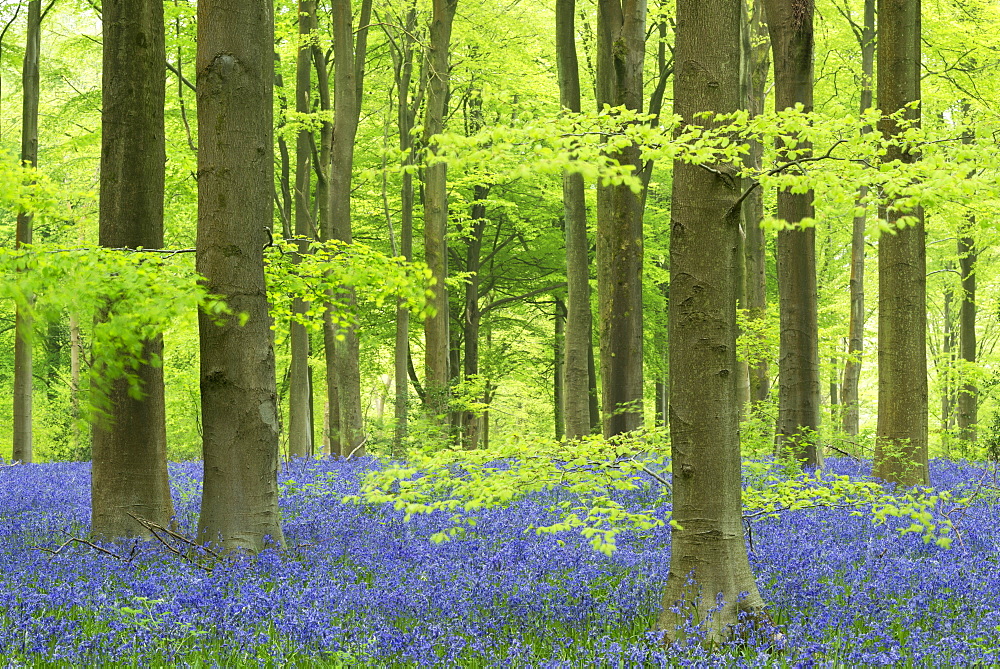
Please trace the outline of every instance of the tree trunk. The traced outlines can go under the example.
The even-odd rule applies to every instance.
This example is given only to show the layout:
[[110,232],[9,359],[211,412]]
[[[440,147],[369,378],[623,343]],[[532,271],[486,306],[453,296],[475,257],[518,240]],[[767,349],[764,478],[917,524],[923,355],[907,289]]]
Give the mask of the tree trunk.
[[555,301],[553,348],[554,381],[553,392],[554,420],[555,439],[562,440],[566,434],[564,386],[565,366],[565,339],[566,307],[565,303],[562,299],[557,297]]
[[[848,354],[844,368],[841,394],[842,404],[842,429],[847,435],[856,436],[859,432],[859,384],[863,358],[865,312],[864,307],[865,239],[866,215],[863,211],[853,218],[850,290],[850,306],[848,345]],[[862,62],[862,85],[860,110],[862,115],[871,108],[873,101],[873,80],[875,49],[875,10],[876,0],[865,0],[863,24],[860,34],[860,42]],[[858,192],[856,207],[861,207],[867,195],[867,187],[861,186]],[[871,128],[865,128],[862,132],[871,132]]]
[[[481,315],[479,302],[482,242],[487,222],[485,200],[489,193],[489,186],[478,185],[474,187],[474,201],[470,215],[471,229],[467,238],[466,270],[470,275],[465,287],[464,310],[462,315],[463,335],[465,346],[463,367],[465,380],[471,382],[479,375],[479,342]],[[463,435],[463,447],[470,450],[478,447],[481,418],[475,411],[465,410],[461,420]],[[471,126],[475,133],[482,125],[481,110],[474,110]],[[481,97],[477,104],[481,104]],[[474,104],[470,101],[470,108]]]
[[284,543],[278,506],[277,472],[279,431],[273,343],[264,276],[263,251],[272,220],[273,160],[273,18],[271,2],[263,0],[201,0],[198,5],[197,65],[199,146],[198,163],[199,207],[197,269],[210,293],[222,296],[235,314],[247,314],[246,323],[232,317],[221,325],[205,313],[199,316],[204,479],[198,538],[203,541],[220,543],[225,548],[257,552],[265,547],[267,537],[277,546]]
[[[739,193],[735,165],[714,165],[729,176],[727,180],[697,166],[676,162],[674,166],[670,252],[669,340],[670,344],[670,425],[673,478],[673,518],[681,527],[672,529],[670,569],[657,626],[671,639],[685,636],[684,623],[690,618],[707,626],[707,643],[722,640],[737,621],[738,611],[765,620],[764,606],[749,566],[741,514],[741,468],[736,395],[736,273],[740,211],[733,208]],[[698,112],[734,113],[740,106],[740,25],[744,15],[740,0],[678,0],[675,57],[677,67],[674,84],[675,113],[690,124]],[[724,605],[710,617],[719,596],[723,597]]]
[[[447,277],[447,256],[446,239],[448,220],[447,181],[447,165],[440,162],[425,167],[424,202],[424,243],[425,259],[435,283],[429,305],[434,313],[424,321],[425,345],[425,402],[428,413],[432,420],[444,424],[448,411],[448,387],[450,378],[449,339],[449,304],[445,281]],[[430,37],[426,59],[427,77],[427,104],[424,131],[425,144],[433,151],[432,138],[444,130],[446,98],[449,90],[449,56],[452,26],[459,0],[433,0]]]
[[[764,217],[763,191],[756,189],[747,196],[742,209],[744,230],[746,237],[744,246],[746,285],[746,306],[749,318],[755,320],[764,319],[767,308],[766,258],[766,241],[761,224]],[[767,27],[764,23],[764,8],[762,0],[755,0],[751,9],[750,19],[744,30],[743,39],[744,57],[750,66],[744,68],[745,76],[746,107],[752,118],[763,114],[770,63],[770,40]],[[767,400],[770,393],[769,360],[761,360],[749,370],[750,378],[750,399],[752,406]],[[757,173],[762,169],[763,147],[760,141],[752,140],[749,144],[749,151],[746,159],[748,167]]]
[[[606,438],[642,427],[643,373],[642,267],[643,259],[643,196],[622,185],[597,186],[597,263],[601,360],[603,430]],[[597,68],[596,91],[598,105],[624,106],[631,110],[642,111],[646,0],[598,0]],[[633,166],[635,175],[641,178],[645,167],[638,146],[633,145],[611,154],[620,164]]]
[[[971,217],[962,227],[961,236],[958,242],[958,252],[962,282],[962,300],[960,308],[959,343],[959,357],[969,365],[975,364],[977,357],[976,314],[976,265],[978,258],[978,252],[971,232],[976,220]],[[976,442],[978,422],[978,390],[975,383],[963,382],[958,390],[957,435],[962,442],[963,449],[968,453],[968,448]],[[965,372],[961,376],[968,379],[969,373]]]
[[[583,174],[563,174],[563,201],[565,225],[567,280],[567,313],[565,327],[563,367],[563,403],[566,437],[576,439],[591,433],[591,422],[588,377],[588,356],[591,345],[591,322],[589,268],[585,187]],[[568,110],[577,114],[581,111],[580,86],[575,34],[576,0],[556,0],[556,43],[561,105]]]
[[[367,37],[371,12],[371,0],[364,0],[361,6],[356,46],[350,0],[336,0],[333,5],[334,57],[334,122],[330,174],[330,205],[331,227],[335,239],[351,244],[353,238],[351,216],[351,191],[355,137],[359,121],[364,79],[364,64],[367,48]],[[351,326],[341,332],[343,339],[335,346],[336,356],[327,356],[327,365],[335,364],[340,407],[340,429],[342,456],[365,456],[365,439],[361,399],[359,354],[359,342],[356,328]],[[355,303],[354,290],[347,288],[344,302],[350,305]]]
[[[779,452],[810,467],[822,467],[822,451],[817,439],[821,416],[815,247],[815,228],[798,228],[779,230],[777,244],[780,324],[778,446]],[[801,104],[805,113],[813,110],[813,0],[764,0],[774,60],[775,84],[775,107],[778,112]],[[792,225],[814,217],[813,194],[780,190],[777,194],[777,217]],[[799,142],[799,154],[808,146]]]
[[[882,235],[879,242],[879,339],[878,420],[874,472],[876,477],[905,486],[927,484],[929,480],[927,444],[926,275],[925,235],[922,211],[898,211],[889,206],[888,223],[893,226],[904,213],[915,217],[916,222],[892,234]],[[921,35],[920,0],[878,0],[878,102],[883,114],[889,115],[901,110],[908,121],[919,125],[920,109],[905,106],[920,99],[920,43]],[[884,162],[915,162],[919,155],[897,145],[889,145]],[[901,132],[897,122],[883,115],[878,127],[887,141],[896,138]]]
[[[399,39],[400,48],[394,54],[394,65],[396,85],[398,91],[397,124],[403,167],[413,164],[413,145],[411,133],[420,99],[411,102],[409,89],[412,78],[416,24],[416,8],[414,0],[406,12],[405,29]],[[408,429],[409,390],[408,371],[410,312],[401,302],[397,305],[394,354],[395,408],[394,454],[401,455]],[[401,178],[400,245],[399,252],[406,261],[412,261],[414,192],[412,173],[404,170]]]
[[[32,338],[33,322],[31,317],[20,308],[16,308],[15,325],[13,424],[13,438],[12,461],[30,463],[33,459],[33,381]],[[41,15],[40,0],[31,0],[28,4],[27,36],[22,75],[23,87],[21,161],[23,165],[33,167],[37,165],[38,143],[38,121],[40,86],[39,72]],[[23,244],[32,244],[32,214],[22,210],[17,213],[15,242],[18,249]]]
[[951,305],[953,298],[953,292],[950,286],[945,289],[943,297],[943,325],[942,346],[939,365],[939,374],[941,381],[941,445],[945,456],[950,458],[952,454],[952,436],[951,431],[954,418],[953,410],[954,406],[954,395],[952,385],[954,374],[954,333],[952,323]]
[[[312,417],[310,410],[309,361],[310,345],[308,332],[303,324],[294,319],[295,315],[302,316],[308,311],[308,305],[300,299],[295,299],[292,306],[293,318],[290,323],[290,343],[291,355],[289,387],[288,454],[290,458],[307,457],[312,453],[311,433]],[[305,128],[299,128],[296,140],[296,173],[294,199],[294,230],[298,252],[294,257],[295,262],[309,250],[308,238],[313,236],[313,223],[310,211],[312,171],[312,132]],[[296,63],[296,113],[307,114],[311,112],[311,89],[312,49],[308,37],[314,29],[315,0],[300,0],[298,4],[298,34],[299,40]]]
[[75,315],[70,314],[69,318],[70,340],[70,397],[72,428],[72,444],[74,457],[78,457],[82,450],[80,426],[80,383],[82,340],[79,322]]
[[[110,248],[163,248],[165,156],[164,119],[166,61],[163,4],[152,0],[127,0],[103,5],[102,135],[99,243]],[[91,495],[92,533],[103,540],[150,535],[129,513],[164,526],[169,523],[173,514],[167,467],[163,366],[143,363],[136,371],[144,395],[140,400],[132,396],[127,378],[113,381],[106,402],[107,413],[93,424],[93,455]],[[145,343],[144,359],[162,359],[162,338]],[[271,213],[269,189],[268,208]]]

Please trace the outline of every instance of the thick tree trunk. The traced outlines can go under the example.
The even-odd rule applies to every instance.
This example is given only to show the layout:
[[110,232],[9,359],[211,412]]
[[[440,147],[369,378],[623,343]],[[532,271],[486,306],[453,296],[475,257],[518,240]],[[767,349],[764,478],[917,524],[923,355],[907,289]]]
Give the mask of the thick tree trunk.
[[[713,166],[731,176],[727,180],[697,166],[677,162],[674,166],[670,252],[669,338],[670,342],[670,424],[673,479],[673,518],[681,527],[672,529],[670,570],[657,627],[671,639],[686,635],[683,626],[690,618],[707,626],[709,643],[725,638],[741,611],[759,619],[767,616],[749,565],[741,515],[741,468],[736,395],[736,274],[740,211],[733,208],[739,193],[735,165]],[[698,112],[732,113],[740,107],[740,25],[743,18],[742,0],[678,0],[675,61],[678,65],[674,83],[675,112],[690,124]],[[719,595],[724,605],[711,616]]]
[[[815,228],[798,228],[779,230],[777,244],[780,324],[778,445],[779,453],[812,467],[822,466],[822,451],[817,441],[821,415],[815,248]],[[775,107],[778,112],[801,104],[806,113],[813,109],[813,0],[765,0],[764,4],[774,57],[775,85]],[[792,225],[814,217],[813,194],[780,190],[777,194],[777,217]],[[799,143],[800,154],[806,145]]]
[[[291,356],[289,386],[288,454],[290,458],[312,456],[311,432],[312,418],[310,408],[311,389],[309,382],[309,334],[304,325],[293,318],[290,324],[290,342]],[[310,211],[312,171],[312,132],[300,127],[296,140],[296,173],[294,199],[294,230],[298,252],[295,257],[296,263],[302,254],[308,253],[308,238],[313,236],[313,223]],[[296,113],[307,114],[311,112],[311,88],[312,48],[307,38],[314,29],[315,0],[300,0],[298,4],[298,26],[299,42],[296,63]],[[294,299],[292,314],[304,315],[309,306],[300,299]]]
[[[16,462],[30,463],[33,459],[33,377],[32,340],[33,320],[21,309],[17,307],[15,317],[14,385],[13,412],[13,437],[12,460]],[[40,0],[31,0],[28,4],[28,16],[27,35],[22,75],[23,94],[22,115],[21,160],[23,165],[33,167],[37,164],[38,150],[38,114],[40,90],[39,70],[41,13]],[[17,247],[32,243],[33,216],[24,210],[17,213],[15,239]]]
[[199,317],[204,479],[198,536],[202,541],[219,543],[227,548],[257,552],[265,547],[267,536],[272,544],[284,544],[278,505],[277,475],[279,430],[273,344],[264,277],[263,250],[272,220],[273,160],[273,18],[271,2],[263,0],[201,0],[198,5],[197,70],[199,143],[198,166],[199,207],[197,268],[209,292],[223,297],[234,313],[249,317],[243,326],[235,317],[220,325],[204,313]]
[[[361,100],[363,93],[364,65],[371,11],[371,0],[364,0],[361,5],[356,46],[350,0],[335,0],[333,4],[334,56],[334,122],[330,174],[330,206],[331,228],[336,239],[350,244],[353,238],[351,216],[351,189],[355,140],[360,116]],[[365,438],[361,403],[359,342],[356,328],[352,326],[341,332],[343,339],[335,346],[336,356],[327,356],[327,365],[335,364],[340,407],[339,414],[342,456],[365,456]],[[348,304],[354,304],[355,300],[353,289],[345,289]]]
[[[591,345],[591,322],[589,268],[585,187],[583,175],[577,173],[563,175],[563,201],[565,225],[567,276],[567,311],[564,342],[563,404],[566,437],[576,439],[591,433],[591,422],[588,377],[588,356]],[[575,24],[576,0],[556,0],[556,43],[561,105],[567,110],[577,113],[581,111],[579,71],[576,47]]]
[[[102,136],[99,243],[112,248],[163,248],[165,156],[164,118],[166,61],[163,4],[152,0],[128,0],[103,4],[103,30]],[[129,513],[166,526],[173,515],[167,467],[163,367],[143,363],[136,371],[144,397],[133,398],[126,378],[111,382],[105,415],[94,422],[91,503],[93,534],[104,539],[150,535]],[[162,359],[162,338],[146,343],[144,359]]]
[[[915,217],[915,222],[893,234],[882,235],[879,242],[879,339],[878,420],[874,475],[889,482],[905,485],[927,484],[929,479],[927,444],[926,279],[925,235],[922,211],[899,211],[889,207],[888,220],[891,226],[905,213]],[[920,109],[905,106],[920,99],[920,64],[921,14],[920,0],[878,0],[878,102],[883,114],[889,115],[903,109],[907,121],[919,124]],[[887,151],[884,161],[914,162],[919,155],[892,144]],[[883,117],[878,127],[886,139],[892,139],[901,133],[898,124],[888,116]]]
[[[643,333],[642,274],[643,252],[643,197],[626,185],[599,186],[597,190],[597,266],[601,362],[603,430],[606,438],[642,427],[643,375]],[[646,0],[598,0],[597,71],[596,89],[598,105],[624,106],[631,110],[642,111]],[[633,145],[611,154],[620,164],[634,166],[634,175],[642,177],[645,166],[637,146]]]
[[[843,406],[842,413],[842,429],[847,435],[856,436],[859,432],[859,384],[863,358],[865,313],[864,308],[865,238],[866,216],[863,212],[853,218],[850,290],[850,305],[848,348],[848,356],[844,366],[841,396]],[[862,84],[860,109],[862,114],[871,108],[873,101],[873,82],[875,47],[875,10],[876,0],[865,0],[863,24],[860,35],[860,42],[862,62]],[[861,207],[867,195],[867,188],[863,186],[859,188],[856,207]],[[863,133],[871,132],[871,128],[864,128]]]
[[[976,314],[976,265],[978,254],[971,230],[975,223],[975,219],[971,218],[963,227],[958,244],[958,252],[962,282],[962,300],[960,308],[959,341],[959,357],[968,364],[975,364],[977,357]],[[964,381],[958,390],[957,435],[965,449],[976,442],[978,422],[978,391],[976,384]],[[962,374],[963,378],[968,378],[969,374]]]
[[[747,197],[742,207],[743,224],[746,237],[744,245],[746,286],[746,305],[749,319],[764,319],[767,309],[766,254],[766,240],[761,226],[764,216],[763,191],[755,188]],[[752,5],[750,19],[744,30],[743,38],[746,108],[753,118],[763,113],[768,75],[770,68],[770,40],[764,20],[764,8],[762,0],[755,0]],[[751,406],[766,401],[770,395],[769,360],[761,360],[749,369],[750,395]],[[761,142],[754,140],[750,142],[746,163],[754,172],[762,170],[763,146]]]

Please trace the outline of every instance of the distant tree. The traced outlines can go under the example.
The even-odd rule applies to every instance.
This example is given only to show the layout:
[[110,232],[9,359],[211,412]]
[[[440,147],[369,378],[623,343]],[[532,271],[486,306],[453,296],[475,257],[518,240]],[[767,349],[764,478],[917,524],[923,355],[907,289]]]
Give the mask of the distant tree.
[[[670,437],[673,490],[673,519],[679,526],[672,527],[670,569],[657,626],[671,638],[684,633],[677,628],[689,616],[695,622],[708,622],[709,642],[725,637],[741,611],[757,618],[765,617],[764,606],[749,565],[742,518],[741,463],[736,386],[736,302],[740,217],[737,169],[734,165],[714,165],[712,171],[679,161],[674,164],[671,217],[669,320]],[[676,21],[674,111],[688,124],[701,112],[731,113],[740,108],[740,32],[744,14],[742,0],[678,0]],[[725,600],[717,610],[717,595]]]
[[[841,400],[843,405],[842,428],[847,435],[856,436],[859,431],[859,386],[864,346],[864,323],[865,319],[864,304],[865,239],[866,213],[855,213],[852,224],[852,242],[850,292],[851,296],[849,317],[848,356],[844,366],[841,394]],[[862,114],[868,111],[873,103],[874,65],[876,41],[875,28],[875,18],[876,0],[865,0],[862,25],[850,21],[859,43],[861,53],[862,69],[860,110]],[[857,204],[862,207],[867,194],[867,187],[863,186],[858,189]],[[870,127],[863,132],[871,132]]]
[[[292,319],[289,336],[291,357],[288,382],[289,386],[288,453],[290,457],[307,457],[313,454],[312,434],[311,389],[309,369],[309,334],[304,324]],[[303,124],[296,133],[295,166],[295,186],[293,195],[294,231],[299,254],[308,253],[308,239],[316,234],[311,212],[312,156],[312,131]],[[315,29],[315,0],[298,0],[298,39],[296,65],[295,108],[297,114],[306,115],[311,112],[312,33]],[[300,315],[306,313],[307,305],[297,298],[293,305],[293,313]]]
[[[12,457],[14,461],[30,463],[33,458],[32,396],[33,392],[32,331],[34,321],[18,307],[15,318],[14,384],[13,419],[14,427]],[[41,9],[40,0],[31,0],[28,4],[27,33],[22,75],[23,94],[21,142],[21,161],[23,165],[36,166],[38,157],[38,122],[40,87],[39,63],[40,55]],[[16,234],[16,246],[32,243],[32,232],[33,218],[29,212],[22,210],[17,213]]]
[[[99,244],[113,248],[163,248],[165,153],[164,117],[166,61],[163,4],[154,0],[121,0],[103,3],[102,135]],[[136,371],[143,397],[135,397],[126,378],[113,381],[106,402],[106,411],[97,417],[93,425],[92,530],[98,537],[113,538],[146,535],[148,531],[127,514],[133,514],[165,526],[173,515],[168,476],[166,450],[166,425],[161,337],[145,344],[145,362]]]
[[277,490],[278,422],[274,353],[264,276],[263,250],[270,240],[268,231],[273,218],[273,50],[274,30],[272,3],[268,0],[201,0],[197,6],[198,171],[198,236],[197,268],[209,292],[223,297],[236,315],[220,324],[204,313],[199,316],[204,478],[198,538],[230,548],[256,552],[265,547],[265,538],[283,545]]
[[[911,217],[911,223],[879,239],[878,419],[874,474],[887,481],[904,485],[928,484],[928,394],[926,344],[926,255],[923,213],[921,209],[909,210],[890,204],[887,210],[888,224],[894,227],[905,214]],[[877,84],[878,104],[883,113],[878,128],[889,144],[884,161],[908,163],[918,160],[918,151],[902,145],[902,123],[889,115],[901,113],[906,124],[920,124],[921,0],[879,0],[877,10]]]
[[[364,70],[372,1],[362,0],[357,27],[355,32],[350,0],[334,0],[332,7],[334,67],[334,118],[331,151],[329,205],[331,237],[350,243],[353,239],[351,212],[351,189],[356,135],[360,117],[364,83]],[[327,348],[328,378],[332,364],[338,393],[339,435],[342,456],[365,455],[358,335],[355,327],[351,326],[337,333],[331,332],[331,321],[327,320],[326,342],[340,337],[333,347],[333,356]],[[352,303],[356,300],[352,289],[345,289],[346,299]],[[331,414],[335,409],[331,400]]]

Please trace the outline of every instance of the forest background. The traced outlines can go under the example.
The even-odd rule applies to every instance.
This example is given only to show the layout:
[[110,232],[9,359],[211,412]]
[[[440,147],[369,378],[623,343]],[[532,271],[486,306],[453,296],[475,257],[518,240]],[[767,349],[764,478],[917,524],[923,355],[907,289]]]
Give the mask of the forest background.
[[[565,224],[559,174],[517,169],[509,155],[481,156],[478,161],[452,167],[448,175],[451,382],[456,391],[452,415],[468,410],[481,424],[482,439],[523,433],[564,435],[561,367],[566,298]],[[1000,334],[1000,305],[995,301],[992,200],[943,203],[927,212],[927,314],[932,454],[981,455],[970,439],[957,440],[957,404],[961,384],[976,385],[981,444],[994,442],[995,347]],[[60,214],[38,218],[34,240],[68,248],[96,246],[100,140],[101,26],[99,8],[88,2],[56,2],[45,7],[41,30],[38,166],[61,190]],[[460,8],[451,42],[451,89],[446,108],[446,131],[461,135],[559,117],[553,5],[542,3],[478,3]],[[402,170],[407,142],[400,143],[399,82],[404,54],[414,65],[408,92],[412,136],[420,138],[424,90],[420,62],[428,9],[419,3],[375,6],[370,22],[353,171],[353,238],[388,256],[401,256]],[[990,29],[997,9],[987,2],[929,2],[923,7],[923,124],[956,136],[995,106],[996,40]],[[871,441],[844,434],[841,398],[845,362],[861,362],[858,398],[860,433],[875,431],[875,355],[847,355],[851,301],[853,202],[817,199],[815,219],[818,314],[825,444],[860,455]],[[304,39],[294,3],[276,4],[276,132],[275,234],[316,236],[317,176],[307,158],[304,169],[296,169],[295,141],[307,129],[314,153],[332,112],[325,111],[313,72],[306,104],[296,104],[296,56],[302,38],[326,58],[332,50],[330,13],[317,11],[317,24]],[[89,445],[76,393],[86,393],[88,360],[91,325],[63,317],[39,324],[33,344],[35,459],[87,458]],[[196,113],[192,77],[195,45],[194,3],[166,2],[168,79],[165,249],[192,249],[196,230]],[[650,179],[643,223],[643,403],[646,424],[662,424],[666,402],[666,266],[669,236],[670,170],[658,163]],[[862,101],[863,3],[821,1],[816,4],[815,109],[831,116],[855,115]],[[361,403],[368,445],[386,449],[393,440],[393,349],[396,309],[362,302],[358,324]],[[200,455],[196,314],[180,315],[164,335],[168,454],[175,460]],[[11,162],[19,155],[26,14],[17,3],[4,3],[0,20],[4,28],[0,66],[0,141]],[[671,2],[650,7],[645,66],[646,97],[665,94],[669,108],[673,19]],[[759,340],[743,352],[763,360],[768,379],[778,372],[776,233],[772,225],[763,239],[766,303]],[[309,351],[312,453],[329,452],[330,424],[321,332],[313,329]],[[596,3],[580,2],[576,24],[584,109],[594,109]],[[279,314],[274,333],[283,425],[290,426],[289,402],[296,392],[287,314]],[[964,268],[972,264],[962,242],[975,239],[975,355],[960,355],[959,336]],[[865,351],[876,351],[877,287],[875,257],[878,226],[869,221],[866,262]],[[754,448],[765,453],[776,413],[774,391],[769,405],[761,404],[744,433],[760,435]],[[600,387],[599,310],[594,289],[591,394]],[[10,458],[14,413],[10,401],[0,407],[0,456]],[[416,320],[409,337],[418,389],[424,343]],[[0,223],[4,246],[14,246],[16,211],[7,208]],[[4,351],[14,351],[14,309],[8,301],[3,321]],[[595,178],[586,186],[591,259],[594,247]],[[15,363],[10,353],[0,359],[0,384],[13,389]],[[422,257],[419,170],[414,249]],[[774,189],[763,189],[765,218],[775,213]],[[177,255],[169,261],[180,272],[191,270],[192,256]],[[406,415],[420,419],[421,410],[411,390]],[[303,186],[309,192],[306,213],[294,212]],[[766,32],[758,30],[753,48],[767,50]],[[774,85],[764,69],[763,92],[770,94]],[[289,429],[282,430],[283,451],[289,453]]]

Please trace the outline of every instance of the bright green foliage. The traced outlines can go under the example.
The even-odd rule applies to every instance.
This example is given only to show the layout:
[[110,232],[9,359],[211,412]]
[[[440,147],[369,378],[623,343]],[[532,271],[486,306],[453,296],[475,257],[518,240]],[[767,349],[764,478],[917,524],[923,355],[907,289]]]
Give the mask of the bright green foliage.
[[[417,317],[425,318],[434,278],[425,264],[388,256],[364,244],[331,240],[310,243],[310,253],[298,256],[297,262],[292,261],[296,248],[290,241],[276,243],[277,252],[268,252],[266,266],[271,312],[277,322],[284,322],[293,317],[316,332],[322,328],[324,309],[329,308],[335,324],[342,329],[357,324],[357,307],[348,301],[343,289],[352,287],[359,298],[369,301],[369,308],[382,308],[389,299],[400,299]],[[304,313],[292,315],[291,303],[297,297],[310,306]]]
[[[615,536],[626,530],[642,533],[670,522],[671,484],[663,430],[655,430],[610,441],[595,437],[568,443],[527,437],[485,450],[468,451],[453,449],[412,454],[407,464],[391,463],[368,474],[359,495],[345,497],[345,503],[392,504],[409,519],[420,513],[449,512],[452,527],[431,537],[435,542],[463,536],[476,526],[479,509],[502,506],[531,494],[551,501],[554,522],[526,527],[526,531],[551,534],[578,530],[596,550],[609,554],[615,550]],[[928,488],[889,492],[880,483],[817,471],[805,475],[781,463],[749,461],[744,464],[744,518],[749,520],[812,507],[851,508],[854,515],[869,514],[875,523],[883,523],[888,516],[907,518],[913,523],[901,532],[920,532],[925,542],[935,541],[941,547],[950,546],[951,519],[942,515],[945,505],[950,509],[968,502],[952,493]],[[640,511],[628,510],[615,499],[617,491],[640,491],[649,504]]]

